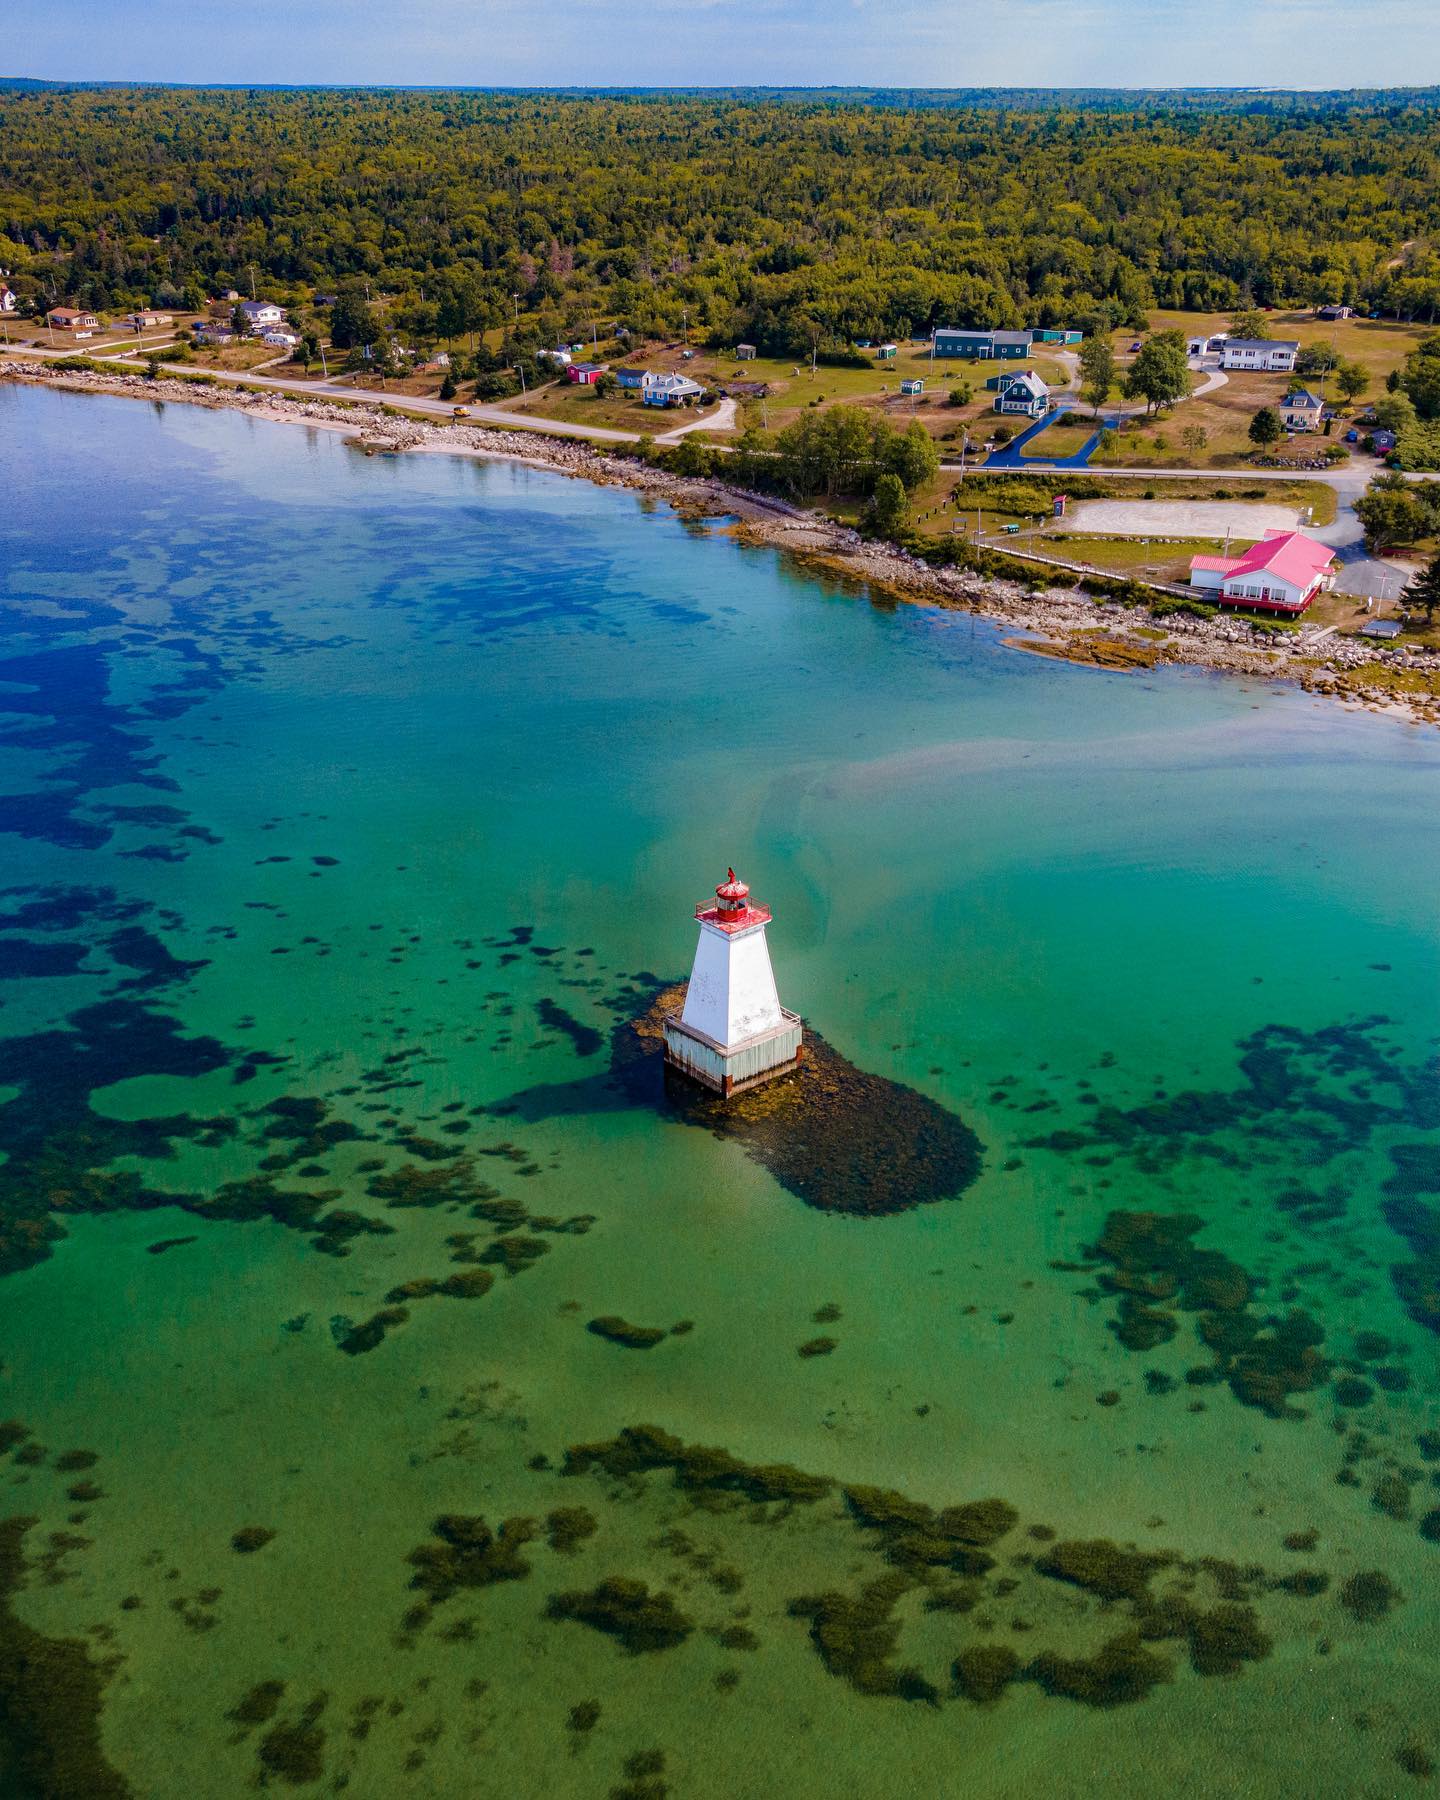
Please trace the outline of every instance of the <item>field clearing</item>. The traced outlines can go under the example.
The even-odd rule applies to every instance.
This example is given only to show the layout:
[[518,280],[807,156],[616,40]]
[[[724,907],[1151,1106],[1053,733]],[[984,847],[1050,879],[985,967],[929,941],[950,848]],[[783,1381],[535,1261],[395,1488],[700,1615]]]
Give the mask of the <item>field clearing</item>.
[[[1229,375],[1226,383],[1197,398],[1188,399],[1148,422],[1142,416],[1126,422],[1106,460],[1125,467],[1188,468],[1222,467],[1253,461],[1258,452],[1248,436],[1251,421],[1262,406],[1278,407],[1287,390],[1286,376],[1241,371]],[[1269,454],[1301,464],[1320,458],[1329,444],[1343,437],[1344,426],[1338,423],[1331,438],[1313,434],[1280,441]],[[1181,434],[1196,427],[1206,432],[1206,443],[1194,453],[1184,445]]]
[[[1351,319],[1331,322],[1317,320],[1309,309],[1266,313],[1266,331],[1272,339],[1294,339],[1303,346],[1332,345],[1344,359],[1362,364],[1372,375],[1368,397],[1372,399],[1384,391],[1384,377],[1400,366],[1414,345],[1434,327],[1389,320]],[[1162,311],[1152,316],[1151,330],[1179,329],[1187,335],[1211,334],[1229,329],[1229,314],[1197,314]],[[1127,351],[1134,334],[1118,333]]]
[[1081,532],[1131,537],[1162,536],[1207,539],[1230,532],[1234,541],[1256,541],[1268,531],[1297,529],[1302,521],[1302,510],[1292,506],[1240,501],[1088,500],[1072,503],[1068,523]]
[[[1020,548],[1121,575],[1140,576],[1182,585],[1188,584],[1191,558],[1198,554],[1226,554],[1224,538],[1191,538],[1179,543],[1047,530],[1021,535],[1012,540],[1001,540]],[[1237,554],[1250,547],[1252,540],[1237,537],[1231,539],[1229,554]]]

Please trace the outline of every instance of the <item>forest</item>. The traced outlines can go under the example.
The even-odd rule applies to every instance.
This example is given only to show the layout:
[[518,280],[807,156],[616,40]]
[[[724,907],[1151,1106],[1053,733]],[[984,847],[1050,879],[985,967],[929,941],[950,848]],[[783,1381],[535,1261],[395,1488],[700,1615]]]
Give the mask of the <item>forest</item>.
[[1206,310],[1337,301],[1431,323],[1440,309],[1440,142],[1435,94],[1283,95],[624,93],[8,86],[0,89],[0,269],[28,305],[69,302],[99,309],[198,302],[228,288],[294,303],[358,282],[388,300],[390,320],[420,338],[454,337],[522,319],[539,335],[604,333],[619,321],[643,336],[680,333],[795,356],[861,339],[926,333],[934,324],[1139,326],[1154,307]]

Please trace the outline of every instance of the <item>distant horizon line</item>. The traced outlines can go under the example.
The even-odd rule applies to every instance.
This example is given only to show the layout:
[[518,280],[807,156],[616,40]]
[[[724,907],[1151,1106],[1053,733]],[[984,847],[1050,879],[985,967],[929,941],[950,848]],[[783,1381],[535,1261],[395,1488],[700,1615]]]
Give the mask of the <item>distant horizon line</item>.
[[1440,82],[1332,87],[1245,83],[1184,85],[1160,83],[1109,86],[1091,83],[981,84],[954,86],[899,83],[828,83],[808,84],[755,82],[620,84],[366,82],[354,81],[171,80],[156,78],[90,77],[41,77],[0,75],[0,94],[39,90],[117,88],[236,92],[249,91],[282,92],[467,93],[558,95],[907,95],[997,95],[1212,96],[1307,97],[1440,95]]

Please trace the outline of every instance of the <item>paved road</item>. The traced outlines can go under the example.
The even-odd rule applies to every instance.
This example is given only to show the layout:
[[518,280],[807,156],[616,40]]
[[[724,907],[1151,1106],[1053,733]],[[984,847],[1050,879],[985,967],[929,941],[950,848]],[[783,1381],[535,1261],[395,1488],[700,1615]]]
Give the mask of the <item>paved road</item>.
[[[223,384],[261,388],[304,398],[327,398],[352,401],[363,398],[378,404],[389,404],[439,419],[449,420],[453,415],[453,403],[406,395],[363,392],[341,385],[339,380],[313,381],[263,375],[255,372],[209,369],[177,362],[164,365],[166,373],[204,374]],[[629,431],[540,419],[513,413],[495,405],[471,404],[465,409],[473,422],[515,430],[530,430],[543,434],[602,441],[634,442],[638,434]],[[55,351],[27,349],[10,354],[33,358],[56,359],[81,353],[78,347]],[[117,363],[124,358],[116,353],[105,359]]]
[[[246,371],[216,370],[178,362],[164,365],[166,373],[203,373],[229,385],[265,388],[303,398],[364,399],[449,421],[453,416],[454,403],[401,394],[388,395],[341,385],[345,377],[317,381],[266,375],[260,371],[274,366],[274,361]],[[633,431],[546,419],[511,411],[505,405],[466,404],[469,421],[511,429],[604,442],[636,442],[641,434]],[[671,429],[656,438],[658,445],[673,444],[690,431],[705,430],[722,432],[736,430],[736,401],[723,398],[713,411]],[[143,358],[151,346],[112,347],[91,355],[93,359],[119,362]],[[29,357],[60,358],[76,354],[83,347],[69,347],[53,351],[28,349],[11,353]]]

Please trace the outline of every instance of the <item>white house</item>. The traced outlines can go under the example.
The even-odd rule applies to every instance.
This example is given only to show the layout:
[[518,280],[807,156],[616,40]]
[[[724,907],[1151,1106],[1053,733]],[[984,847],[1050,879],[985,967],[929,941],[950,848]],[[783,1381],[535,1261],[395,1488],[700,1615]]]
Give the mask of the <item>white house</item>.
[[1049,387],[1034,371],[1024,370],[1003,376],[993,404],[994,412],[1009,415],[1023,415],[1035,419],[1043,418],[1050,408]]
[[1288,373],[1294,370],[1300,346],[1298,341],[1267,340],[1227,338],[1221,348],[1221,367],[1226,370],[1241,370]]
[[1212,594],[1222,603],[1294,616],[1304,611],[1321,589],[1330,585],[1329,569],[1335,558],[1330,549],[1298,531],[1272,533],[1239,557],[1196,555],[1191,562],[1190,586]]
[[689,377],[672,373],[646,374],[642,383],[641,397],[644,404],[665,407],[687,405],[699,400],[704,391],[702,386]]
[[166,312],[142,310],[126,314],[122,322],[137,332],[150,328],[162,327],[173,323],[174,314]]
[[0,282],[0,312],[7,313],[12,313],[16,311],[18,303],[17,297],[5,282]]
[[280,325],[285,319],[285,310],[271,302],[241,301],[238,309],[243,317],[247,330],[253,334],[258,334],[271,327]]
[[1287,395],[1278,409],[1287,430],[1294,432],[1318,432],[1323,428],[1324,402],[1317,396],[1305,389]]
[[1197,334],[1187,338],[1187,356],[1191,358],[1203,358],[1207,355],[1222,351],[1225,343],[1228,339],[1228,333]]

